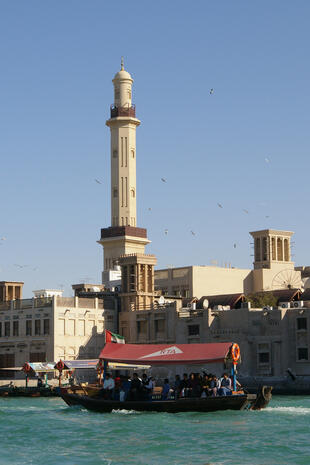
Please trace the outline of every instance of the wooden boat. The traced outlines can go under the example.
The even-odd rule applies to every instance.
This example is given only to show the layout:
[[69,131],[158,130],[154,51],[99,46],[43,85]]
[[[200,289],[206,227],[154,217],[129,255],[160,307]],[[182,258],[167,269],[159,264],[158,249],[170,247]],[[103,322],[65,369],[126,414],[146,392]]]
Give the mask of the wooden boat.
[[59,396],[59,392],[58,394],[53,387],[12,387],[8,386],[6,387],[0,387],[0,397],[44,397]]
[[143,345],[107,343],[99,355],[100,363],[106,370],[108,362],[144,364],[154,365],[181,364],[186,365],[216,363],[223,362],[232,366],[233,388],[232,395],[223,396],[193,397],[180,397],[175,399],[161,400],[155,396],[150,400],[107,400],[102,398],[100,389],[95,390],[89,389],[75,390],[71,388],[59,388],[59,394],[68,405],[79,405],[91,410],[99,412],[109,412],[122,409],[140,411],[149,411],[175,413],[180,412],[209,412],[221,410],[236,410],[253,409],[258,410],[267,406],[271,398],[271,388],[264,386],[257,395],[236,390],[236,365],[240,357],[240,349],[237,344],[229,342],[227,343],[195,344],[165,345]]
[[129,410],[151,412],[165,412],[169,413],[190,412],[211,412],[223,410],[243,410],[248,409],[255,410],[259,410],[267,406],[271,398],[271,390],[264,386],[258,395],[243,393],[225,396],[220,396],[200,398],[183,398],[167,400],[129,401],[105,400],[99,397],[91,397],[85,394],[73,393],[70,389],[60,388],[60,395],[69,406],[79,405],[89,410],[104,413],[108,413],[117,410]]

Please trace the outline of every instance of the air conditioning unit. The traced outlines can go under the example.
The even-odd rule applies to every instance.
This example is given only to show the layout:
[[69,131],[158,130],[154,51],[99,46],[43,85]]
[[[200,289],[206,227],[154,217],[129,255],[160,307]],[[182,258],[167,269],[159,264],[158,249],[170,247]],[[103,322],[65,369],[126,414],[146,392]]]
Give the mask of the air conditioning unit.
[[192,306],[191,302],[189,302],[188,301],[187,306],[190,310],[192,307]]
[[213,310],[223,310],[223,306],[221,305],[215,305],[213,308]]
[[290,302],[282,302],[280,305],[280,307],[284,309],[292,307],[290,305]]
[[291,308],[303,308],[304,306],[304,302],[302,301],[295,301],[291,303]]

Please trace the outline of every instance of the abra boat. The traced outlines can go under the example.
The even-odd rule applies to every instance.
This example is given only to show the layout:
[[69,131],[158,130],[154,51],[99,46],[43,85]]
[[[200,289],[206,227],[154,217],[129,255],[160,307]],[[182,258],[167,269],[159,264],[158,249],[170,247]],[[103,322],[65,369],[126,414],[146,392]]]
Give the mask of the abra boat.
[[107,343],[100,354],[99,358],[106,371],[108,362],[146,364],[153,366],[182,364],[186,365],[218,363],[225,362],[226,368],[229,363],[232,367],[233,388],[232,395],[224,396],[213,396],[202,398],[184,397],[167,400],[152,399],[148,400],[106,400],[100,397],[100,390],[96,396],[71,388],[59,388],[59,394],[69,406],[79,405],[89,410],[106,413],[121,409],[131,410],[175,413],[180,412],[211,412],[221,410],[241,410],[248,409],[259,410],[267,406],[271,398],[271,387],[265,386],[256,394],[249,394],[243,391],[236,391],[236,366],[240,358],[240,349],[238,345],[231,342],[226,343],[196,344],[158,345],[140,345]]

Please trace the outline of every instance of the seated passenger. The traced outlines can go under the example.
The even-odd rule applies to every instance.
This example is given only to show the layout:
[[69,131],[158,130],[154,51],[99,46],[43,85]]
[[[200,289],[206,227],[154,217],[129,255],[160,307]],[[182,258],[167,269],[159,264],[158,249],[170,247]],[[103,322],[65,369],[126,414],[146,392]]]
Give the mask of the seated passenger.
[[212,375],[210,383],[210,392],[212,396],[217,396],[219,387],[219,383],[217,378],[216,375]]
[[180,388],[181,382],[180,375],[176,375],[173,387],[174,393],[174,398],[177,399],[180,395]]
[[103,386],[103,394],[105,399],[112,399],[113,392],[115,385],[115,383],[113,379],[109,373],[107,373],[105,377],[105,378]]
[[188,395],[189,387],[189,383],[188,376],[185,372],[183,375],[183,378],[180,383],[180,395],[183,397],[187,397]]
[[150,400],[152,395],[155,384],[154,382],[154,378],[152,377],[148,378],[146,374],[143,374],[142,377],[142,398],[145,400]]
[[169,380],[167,378],[163,380],[165,381],[164,382],[163,389],[161,395],[161,399],[163,400],[167,400],[170,390]]
[[127,376],[121,376],[120,396],[120,401],[124,401],[127,400],[131,385],[131,381],[129,380]]
[[141,389],[142,383],[141,379],[139,378],[137,373],[133,373],[133,376],[131,381],[130,388],[129,396],[130,400],[138,400],[139,396],[139,393]]
[[232,395],[232,390],[231,379],[229,378],[227,373],[224,373],[222,379],[221,377],[221,382],[219,392],[219,394],[223,396]]
[[210,387],[210,383],[211,379],[205,372],[204,374],[201,382],[202,394],[201,392],[201,397],[207,397],[210,395],[209,391]]
[[198,374],[196,373],[191,373],[189,381],[190,395],[192,397],[200,397],[201,392],[200,379]]

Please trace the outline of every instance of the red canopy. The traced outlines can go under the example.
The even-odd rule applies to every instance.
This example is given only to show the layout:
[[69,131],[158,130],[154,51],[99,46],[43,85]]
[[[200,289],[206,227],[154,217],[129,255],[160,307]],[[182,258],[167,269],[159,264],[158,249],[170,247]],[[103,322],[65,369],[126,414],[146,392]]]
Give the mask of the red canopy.
[[151,344],[146,345],[106,343],[99,356],[100,359],[113,362],[156,365],[167,364],[200,364],[221,362],[226,358],[233,343],[231,342],[224,342],[222,343],[192,344],[175,344],[165,345],[161,344],[157,345]]

